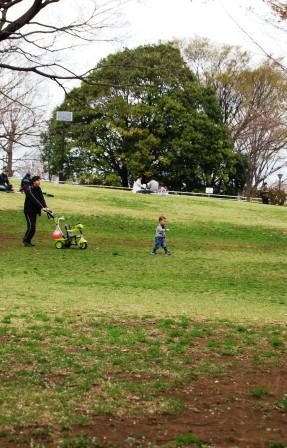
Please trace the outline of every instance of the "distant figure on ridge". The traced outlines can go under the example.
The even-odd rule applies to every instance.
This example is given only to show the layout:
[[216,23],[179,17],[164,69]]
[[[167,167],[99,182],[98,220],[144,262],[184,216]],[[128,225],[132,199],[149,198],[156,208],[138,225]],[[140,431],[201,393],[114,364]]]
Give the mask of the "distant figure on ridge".
[[159,191],[159,182],[152,178],[151,179],[147,184],[147,188],[149,189],[150,193],[158,193]]
[[165,187],[163,183],[162,182],[159,186],[159,194],[162,195],[168,195],[168,191],[166,187]]
[[142,183],[142,177],[140,177],[134,182],[132,190],[133,193],[147,193],[147,191],[143,184]]
[[263,204],[269,204],[269,192],[268,185],[265,181],[260,191],[260,194],[262,201]]
[[3,191],[9,193],[14,191],[13,187],[9,180],[8,175],[9,171],[5,167],[0,175],[0,191]]

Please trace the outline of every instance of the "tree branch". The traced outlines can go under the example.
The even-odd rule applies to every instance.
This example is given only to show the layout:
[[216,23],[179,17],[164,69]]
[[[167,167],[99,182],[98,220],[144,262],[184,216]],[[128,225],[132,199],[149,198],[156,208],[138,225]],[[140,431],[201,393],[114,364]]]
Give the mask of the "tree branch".
[[[57,2],[61,0],[47,0],[43,4],[42,0],[34,0],[34,2],[30,8],[21,16],[13,22],[9,23],[6,27],[0,31],[0,42],[6,40],[10,36],[32,20],[44,7],[53,2]],[[4,6],[6,12],[9,7],[10,9],[12,5],[8,6]]]

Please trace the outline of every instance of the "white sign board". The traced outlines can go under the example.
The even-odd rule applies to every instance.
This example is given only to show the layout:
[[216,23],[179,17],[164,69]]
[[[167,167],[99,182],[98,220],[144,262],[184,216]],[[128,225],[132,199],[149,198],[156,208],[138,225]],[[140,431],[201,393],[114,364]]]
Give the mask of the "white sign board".
[[73,114],[72,112],[64,111],[57,111],[56,116],[56,120],[59,121],[68,122],[72,122],[73,120]]
[[206,194],[213,194],[213,188],[206,187]]

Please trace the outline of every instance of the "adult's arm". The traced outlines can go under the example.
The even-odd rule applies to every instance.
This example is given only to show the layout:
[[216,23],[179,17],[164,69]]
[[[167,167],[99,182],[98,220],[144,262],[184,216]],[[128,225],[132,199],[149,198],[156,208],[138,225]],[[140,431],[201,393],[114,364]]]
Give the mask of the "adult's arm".
[[48,208],[45,200],[44,197],[42,190],[40,188],[41,203],[45,206],[42,208]]

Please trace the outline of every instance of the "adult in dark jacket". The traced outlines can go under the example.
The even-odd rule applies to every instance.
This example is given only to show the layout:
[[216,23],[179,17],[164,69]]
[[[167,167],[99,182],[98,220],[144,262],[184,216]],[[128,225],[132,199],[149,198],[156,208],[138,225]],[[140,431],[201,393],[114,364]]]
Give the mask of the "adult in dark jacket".
[[31,186],[27,187],[24,207],[24,212],[27,223],[27,230],[24,236],[23,241],[24,246],[28,247],[35,246],[31,242],[36,230],[36,223],[37,215],[41,216],[41,210],[46,212],[49,210],[45,201],[40,185],[41,180],[40,176],[34,176],[31,180]]
[[6,169],[4,169],[0,175],[0,191],[9,192],[14,192],[13,187],[10,183],[8,176],[9,171]]

